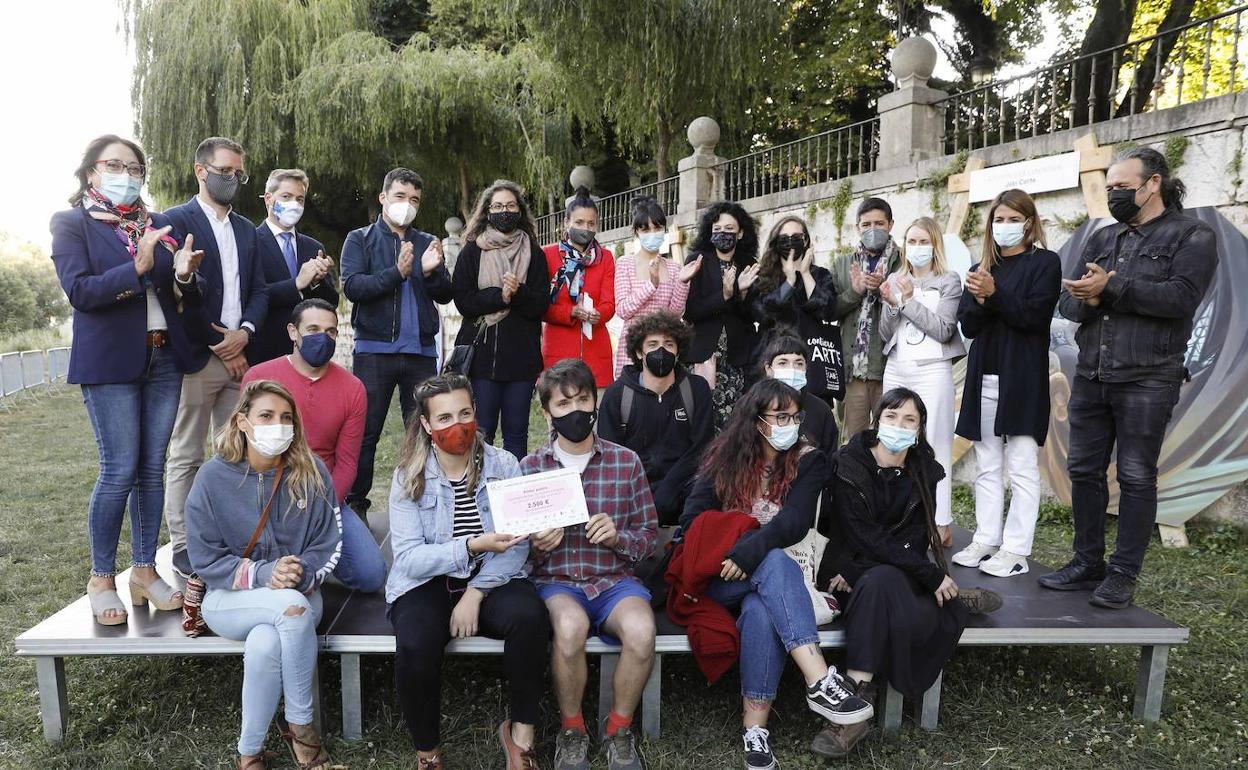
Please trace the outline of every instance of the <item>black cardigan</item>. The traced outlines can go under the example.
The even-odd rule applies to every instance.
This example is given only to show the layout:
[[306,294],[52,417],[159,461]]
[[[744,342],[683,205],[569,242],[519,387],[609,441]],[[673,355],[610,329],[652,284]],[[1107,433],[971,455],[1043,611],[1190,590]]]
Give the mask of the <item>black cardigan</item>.
[[1060,258],[1055,252],[1038,247],[1008,259],[1024,260],[1008,272],[1004,280],[997,280],[995,291],[981,306],[967,288],[963,291],[958,311],[958,318],[964,336],[972,340],[968,356],[965,382],[956,434],[974,442],[981,439],[981,386],[984,364],[984,346],[1000,337],[999,402],[995,423],[995,434],[999,436],[1030,435],[1042,446],[1048,431],[1050,415],[1048,359],[1051,322],[1060,292],[1062,275]]
[[[684,317],[694,328],[694,338],[685,363],[703,363],[714,355],[721,332],[727,328],[728,364],[745,368],[750,363],[755,340],[754,321],[749,308],[750,297],[741,298],[735,287],[732,299],[724,300],[722,290],[722,264],[713,250],[702,256],[701,268],[691,281]],[[755,262],[735,260],[737,268],[737,280],[743,270]],[[699,254],[689,254],[689,259],[696,259]]]
[[[741,538],[727,556],[747,574],[752,574],[770,551],[792,545],[802,540],[815,524],[815,513],[819,497],[828,475],[827,457],[819,449],[811,449],[800,459],[796,476],[780,510],[774,518],[760,529],[751,531]],[[698,515],[709,510],[724,510],[711,480],[699,475],[687,500],[680,521],[681,529],[687,532]]]
[[[550,300],[549,292],[550,280],[545,255],[536,242],[532,242],[529,268],[525,280],[521,283],[512,299],[510,313],[495,326],[488,328],[480,344],[476,347],[470,371],[470,377],[500,381],[534,381],[544,367],[541,349],[542,319]],[[456,344],[472,344],[478,331],[477,322],[480,317],[507,307],[503,302],[501,288],[478,289],[481,250],[474,241],[468,241],[462,248],[457,258],[452,281],[455,305],[463,317],[463,323],[456,339]]]

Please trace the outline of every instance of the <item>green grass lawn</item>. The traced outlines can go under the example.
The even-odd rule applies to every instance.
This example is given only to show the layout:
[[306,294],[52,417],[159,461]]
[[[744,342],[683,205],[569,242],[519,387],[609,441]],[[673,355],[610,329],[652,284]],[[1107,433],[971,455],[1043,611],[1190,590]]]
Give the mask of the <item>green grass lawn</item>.
[[[873,734],[843,766],[858,768],[1220,768],[1248,766],[1248,544],[1238,530],[1190,527],[1192,546],[1184,551],[1152,547],[1137,599],[1140,604],[1192,628],[1191,644],[1171,651],[1162,723],[1149,728],[1131,719],[1137,655],[1135,649],[1088,648],[970,649],[959,652],[945,673],[940,730],[927,734],[909,724],[893,739]],[[68,659],[70,725],[65,744],[53,748],[42,741],[33,663],[14,656],[13,637],[82,594],[89,570],[84,511],[96,470],[96,447],[76,387],[0,413],[0,742],[0,768],[231,768],[239,714],[240,659]],[[663,739],[643,748],[650,768],[739,768],[739,704],[735,674],[708,687],[689,657],[674,656],[664,659]],[[497,767],[502,764],[492,732],[504,713],[505,699],[495,659],[450,660],[444,676],[445,745],[449,769]],[[391,659],[364,659],[365,740],[348,745],[328,735],[335,761],[351,768],[412,768],[414,761],[395,701]],[[805,747],[821,725],[800,698],[800,681],[789,671],[771,724],[778,759],[785,769],[826,766]],[[1037,534],[1036,559],[1052,564],[1064,561],[1071,536],[1069,509],[1048,505]],[[332,731],[339,722],[337,659],[327,656],[321,662],[326,724]],[[397,452],[399,427],[396,413],[378,456],[378,486],[384,489]],[[541,751],[543,762],[550,763],[557,718],[548,702]],[[955,503],[961,525],[972,523],[969,494],[960,489]],[[595,713],[596,672],[592,671],[586,715]],[[535,420],[532,433],[537,441],[546,427]],[[277,767],[294,767],[284,755]],[[274,733],[270,748],[281,749]]]

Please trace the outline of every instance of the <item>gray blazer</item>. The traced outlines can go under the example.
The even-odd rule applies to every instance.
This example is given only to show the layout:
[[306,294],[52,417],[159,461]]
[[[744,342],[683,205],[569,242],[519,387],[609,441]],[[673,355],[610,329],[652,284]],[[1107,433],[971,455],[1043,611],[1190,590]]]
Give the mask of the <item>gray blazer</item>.
[[[910,321],[931,338],[942,343],[941,356],[936,361],[950,360],[966,355],[966,350],[962,337],[958,330],[957,312],[963,289],[961,280],[957,273],[951,271],[937,276],[929,275],[921,279],[913,278],[915,290],[934,289],[939,292],[940,298],[935,313],[913,298],[903,304],[900,310],[882,301],[883,309],[880,318],[880,333],[884,342],[883,351],[886,356],[895,348],[904,325],[903,318]],[[930,362],[920,360],[920,364]]]

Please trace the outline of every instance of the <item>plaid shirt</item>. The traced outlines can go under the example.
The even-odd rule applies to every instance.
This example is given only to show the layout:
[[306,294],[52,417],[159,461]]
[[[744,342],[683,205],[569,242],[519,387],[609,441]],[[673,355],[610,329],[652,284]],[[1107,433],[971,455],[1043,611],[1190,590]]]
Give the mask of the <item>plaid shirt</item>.
[[[591,458],[581,477],[590,517],[604,512],[612,516],[619,538],[614,548],[589,543],[584,526],[565,527],[562,543],[553,551],[545,554],[531,548],[531,579],[538,584],[557,583],[580,587],[591,600],[623,579],[633,575],[635,564],[651,554],[656,542],[657,516],[642,462],[633,451],[617,444],[595,437]],[[524,475],[563,468],[555,454],[553,440],[523,459],[519,465]]]

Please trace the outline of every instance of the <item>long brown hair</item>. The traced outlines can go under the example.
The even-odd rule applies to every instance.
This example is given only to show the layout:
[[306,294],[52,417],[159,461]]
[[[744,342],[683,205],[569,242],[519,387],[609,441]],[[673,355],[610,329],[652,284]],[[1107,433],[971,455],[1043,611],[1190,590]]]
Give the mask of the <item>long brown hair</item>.
[[239,401],[215,439],[215,451],[225,462],[236,463],[247,459],[247,437],[238,424],[238,416],[247,416],[253,403],[259,396],[267,394],[279,397],[286,401],[292,409],[293,441],[281,458],[284,464],[283,483],[292,493],[288,508],[298,499],[307,499],[319,495],[328,495],[328,490],[318,470],[314,456],[307,443],[301,418],[294,398],[286,388],[276,381],[268,380],[258,380],[250,383],[242,390]]
[[[721,432],[706,449],[699,471],[701,477],[711,480],[716,494],[725,510],[749,512],[761,492],[765,466],[763,446],[767,439],[759,432],[758,421],[767,408],[782,409],[794,404],[800,405],[800,394],[790,386],[772,378],[764,378],[755,383],[740,399]],[[779,453],[766,495],[767,499],[778,504],[782,504],[795,478],[805,439],[800,437],[798,442],[789,449]]]
[[[404,473],[404,490],[412,500],[416,500],[424,494],[426,481],[425,472],[429,456],[433,450],[432,438],[418,419],[414,419],[408,426],[401,451],[398,466]],[[429,402],[433,397],[461,390],[466,392],[471,403],[473,397],[470,379],[460,374],[448,373],[433,377],[417,386],[415,393],[417,412],[429,420]],[[484,460],[484,441],[479,431],[475,434],[470,451],[470,460],[466,480],[469,490],[476,490]]]
[[1038,242],[1042,246],[1047,246],[1044,230],[1035,202],[1029,194],[1020,189],[1007,189],[998,194],[993,200],[987,213],[979,269],[986,272],[1000,262],[1000,250],[993,237],[993,220],[996,210],[1003,205],[1023,215],[1031,223],[1025,228],[1023,244],[1024,248],[1029,248]]
[[535,224],[525,197],[524,190],[516,183],[508,180],[500,179],[494,182],[481,193],[465,228],[463,239],[467,242],[475,241],[485,230],[489,223],[489,208],[493,195],[500,190],[506,190],[512,192],[518,203],[521,219],[518,229],[528,234],[532,243],[537,243]]
[[768,234],[764,250],[759,260],[759,273],[756,283],[756,290],[760,296],[765,296],[778,287],[784,279],[783,272],[780,263],[781,256],[777,251],[777,242],[783,228],[792,221],[801,225],[802,231],[806,238],[808,250],[813,249],[813,244],[808,225],[804,219],[795,215],[789,215],[784,217],[775,223]]

